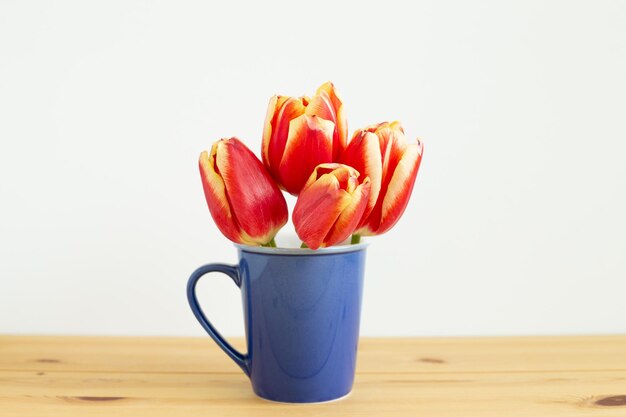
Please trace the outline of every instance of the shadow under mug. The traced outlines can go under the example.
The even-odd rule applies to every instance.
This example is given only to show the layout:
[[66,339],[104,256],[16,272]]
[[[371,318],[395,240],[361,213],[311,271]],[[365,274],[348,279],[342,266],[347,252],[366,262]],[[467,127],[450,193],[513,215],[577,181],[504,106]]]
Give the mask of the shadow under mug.
[[[214,263],[200,267],[190,276],[187,287],[188,300],[193,313],[206,331],[231,359],[249,376],[254,392],[260,397],[278,402],[301,403],[320,402],[338,399],[350,393],[354,379],[359,330],[366,244],[357,244],[316,250],[256,247],[237,245],[240,262],[236,265]],[[222,272],[229,276],[241,290],[244,313],[247,353],[238,352],[220,334],[205,316],[196,297],[196,284],[201,277],[210,272]]]

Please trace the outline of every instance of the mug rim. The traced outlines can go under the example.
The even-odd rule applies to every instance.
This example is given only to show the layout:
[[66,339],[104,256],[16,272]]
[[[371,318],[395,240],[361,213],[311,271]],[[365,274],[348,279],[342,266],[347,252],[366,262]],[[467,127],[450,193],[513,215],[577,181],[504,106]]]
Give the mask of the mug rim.
[[320,248],[316,250],[308,248],[295,248],[273,247],[252,246],[235,243],[233,244],[239,251],[271,255],[313,256],[318,255],[325,255],[347,253],[360,251],[366,249],[369,245],[369,243],[365,242],[363,243],[353,244],[333,246],[325,248]]

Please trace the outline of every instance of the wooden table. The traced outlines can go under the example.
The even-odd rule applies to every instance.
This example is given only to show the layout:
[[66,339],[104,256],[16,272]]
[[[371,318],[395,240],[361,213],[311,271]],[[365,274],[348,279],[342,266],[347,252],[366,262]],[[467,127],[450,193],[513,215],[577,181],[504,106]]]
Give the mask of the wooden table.
[[460,416],[464,417],[561,416],[626,416],[626,335],[620,336],[568,337],[446,338],[414,338],[362,339],[355,388],[350,396],[337,402],[313,405],[290,405],[271,403],[258,398],[252,393],[247,377],[207,338],[66,337],[0,336],[0,417],[143,416],[214,416],[218,417],[273,416],[378,416]]

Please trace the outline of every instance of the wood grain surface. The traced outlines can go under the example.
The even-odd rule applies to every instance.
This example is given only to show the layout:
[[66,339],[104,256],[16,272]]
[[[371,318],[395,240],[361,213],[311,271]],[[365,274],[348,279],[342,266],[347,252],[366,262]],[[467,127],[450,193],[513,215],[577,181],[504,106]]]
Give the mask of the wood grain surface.
[[[355,387],[350,396],[337,402],[312,405],[292,405],[271,403],[257,398],[252,392],[248,379],[209,338],[67,337],[32,336],[0,336],[0,417],[43,416],[138,416],[217,416],[305,416],[482,416],[552,416],[626,416],[626,335],[614,336],[564,337],[448,338],[361,339]],[[234,344],[241,347],[244,341],[235,338]]]

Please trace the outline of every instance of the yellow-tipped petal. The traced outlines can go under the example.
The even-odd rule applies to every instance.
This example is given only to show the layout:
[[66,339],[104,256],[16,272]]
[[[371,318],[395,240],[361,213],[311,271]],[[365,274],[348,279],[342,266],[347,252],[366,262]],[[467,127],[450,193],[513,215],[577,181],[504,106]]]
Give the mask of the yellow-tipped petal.
[[340,162],[353,167],[360,173],[362,177],[370,177],[371,185],[367,205],[363,215],[361,223],[364,223],[376,204],[381,189],[382,173],[382,159],[378,135],[367,130],[363,129],[357,131],[340,158]]
[[324,247],[332,246],[341,242],[348,238],[355,230],[366,208],[371,185],[369,178],[366,178],[363,183],[354,188],[350,196],[350,203],[344,208],[327,235],[324,239]]
[[243,237],[240,229],[234,219],[226,193],[224,182],[220,175],[216,170],[216,154],[221,141],[219,141],[212,145],[210,156],[205,150],[200,154],[199,161],[199,166],[201,178],[206,200],[209,210],[216,224],[221,232],[230,240],[236,242],[243,243]]
[[307,115],[316,115],[332,122],[335,123],[335,129],[333,135],[333,160],[337,160],[347,145],[348,133],[347,122],[342,101],[334,86],[331,82],[327,82],[319,87],[315,95],[307,107]]
[[294,195],[298,194],[317,165],[332,161],[332,134],[334,127],[333,123],[315,116],[309,116],[305,114],[291,121],[289,128],[289,134],[279,169],[281,182],[285,190]]
[[307,98],[298,98],[283,96],[274,96],[270,101],[264,125],[262,152],[263,163],[275,179],[280,183],[279,169],[280,165],[288,138],[290,121],[304,114],[306,108],[304,103],[309,101]]
[[272,136],[273,128],[272,122],[274,121],[277,110],[287,98],[276,95],[271,98],[267,109],[266,116],[264,124],[262,142],[262,160],[264,164],[268,167],[270,163],[269,156],[269,149],[270,141]]
[[405,210],[412,192],[421,161],[423,150],[423,144],[419,141],[408,145],[394,172],[390,182],[382,204],[382,211],[380,224],[376,233],[381,234],[387,231],[395,225]]

